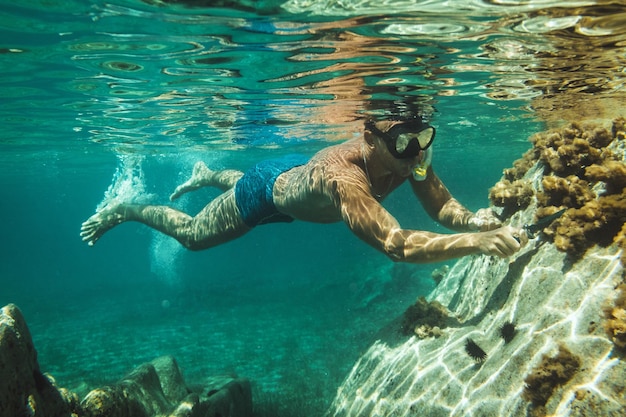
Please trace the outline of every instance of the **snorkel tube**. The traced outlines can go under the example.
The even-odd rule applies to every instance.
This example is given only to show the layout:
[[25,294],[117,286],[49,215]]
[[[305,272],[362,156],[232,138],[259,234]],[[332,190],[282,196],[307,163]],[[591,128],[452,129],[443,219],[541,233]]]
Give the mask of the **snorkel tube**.
[[432,147],[429,147],[422,153],[422,157],[419,163],[412,168],[412,172],[413,178],[417,181],[421,181],[426,180],[428,167],[430,166],[432,159]]

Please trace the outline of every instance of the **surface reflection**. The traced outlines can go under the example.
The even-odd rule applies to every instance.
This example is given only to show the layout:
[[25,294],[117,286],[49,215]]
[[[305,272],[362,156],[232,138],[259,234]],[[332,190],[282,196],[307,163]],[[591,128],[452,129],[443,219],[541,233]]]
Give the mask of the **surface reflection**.
[[[193,1],[188,7],[152,1],[118,0],[89,6],[63,18],[45,15],[34,5],[8,8],[2,23],[9,36],[0,58],[4,81],[0,82],[7,114],[22,115],[37,95],[51,98],[44,103],[55,113],[67,108],[76,113],[76,132],[87,132],[92,141],[111,144],[133,143],[174,145],[192,142],[230,147],[246,145],[275,146],[283,142],[342,139],[351,134],[355,122],[374,110],[365,103],[406,98],[433,107],[447,96],[473,96],[495,103],[518,101],[530,106],[536,115],[548,121],[586,117],[614,117],[613,111],[623,105],[626,50],[626,7],[607,2],[575,1],[555,3],[551,1],[385,1],[350,3],[339,1],[289,1],[281,6],[276,2],[227,2],[221,5],[237,9],[206,7],[214,2]],[[65,96],[55,96],[49,85],[55,85]],[[17,116],[4,118],[9,127],[16,122]],[[265,127],[265,132],[253,132],[248,126]],[[19,36],[14,36],[19,27],[28,28]],[[65,62],[64,66],[44,64],[50,62]]]

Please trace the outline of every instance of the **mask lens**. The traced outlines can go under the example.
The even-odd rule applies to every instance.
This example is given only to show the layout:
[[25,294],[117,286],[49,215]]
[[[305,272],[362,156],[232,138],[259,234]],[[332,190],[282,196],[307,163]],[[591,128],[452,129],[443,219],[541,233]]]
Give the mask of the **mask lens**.
[[432,142],[434,135],[434,128],[430,127],[418,132],[410,132],[399,134],[395,142],[395,149],[398,154],[401,154],[406,157],[411,157],[417,155],[420,150],[424,150],[428,148]]
[[399,134],[395,142],[395,146],[397,153],[401,153],[405,152],[412,140],[418,140],[417,135],[416,135],[412,133],[407,133],[403,134]]
[[430,127],[427,127],[427,128],[417,133],[417,139],[421,149],[424,150],[428,148],[432,142],[432,141],[434,137],[434,128]]

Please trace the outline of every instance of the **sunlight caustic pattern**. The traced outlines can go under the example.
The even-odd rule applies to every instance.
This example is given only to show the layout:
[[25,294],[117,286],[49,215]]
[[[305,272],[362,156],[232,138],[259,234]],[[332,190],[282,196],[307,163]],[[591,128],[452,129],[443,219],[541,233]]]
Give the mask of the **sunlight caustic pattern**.
[[[603,326],[605,307],[613,301],[616,286],[624,273],[618,248],[611,246],[604,248],[596,247],[586,254],[585,262],[575,263],[551,244],[533,241],[513,260],[495,260],[482,256],[463,259],[454,266],[429,297],[442,303],[463,324],[444,329],[443,336],[419,340],[415,336],[399,346],[393,347],[379,341],[356,364],[340,389],[331,410],[334,417],[374,415],[415,416],[421,415],[442,416],[506,415],[511,416],[540,415],[610,415],[626,406],[620,391],[626,366],[619,360]],[[534,392],[529,377],[551,373],[551,366],[563,366],[569,359],[571,364],[571,376],[546,393]],[[477,342],[488,353],[485,361],[477,364],[464,350],[468,337]],[[514,322],[518,330],[515,336],[508,344],[500,337],[499,330],[505,322]],[[531,222],[534,208],[530,207],[513,220],[520,225]],[[541,171],[533,170],[527,175],[540,177]]]
[[[412,416],[429,409],[428,415],[470,416],[475,415],[525,415],[530,404],[522,398],[524,379],[541,361],[543,356],[554,357],[563,343],[576,355],[584,359],[585,372],[578,373],[549,406],[558,415],[568,415],[572,402],[588,396],[610,401],[604,410],[616,410],[625,405],[611,390],[604,390],[624,373],[623,364],[611,355],[612,343],[601,335],[602,329],[590,331],[601,320],[602,306],[608,299],[620,274],[619,258],[614,249],[598,251],[593,257],[598,269],[586,271],[574,268],[562,276],[563,255],[546,245],[538,265],[525,272],[513,290],[515,294],[499,311],[485,311],[466,317],[468,324],[479,318],[476,324],[449,330],[440,338],[419,340],[412,338],[399,347],[392,348],[381,342],[374,345],[355,366],[338,393],[334,406],[334,416],[389,415],[395,409],[398,416]],[[476,364],[464,351],[464,342],[468,337],[478,341],[488,354],[484,364]],[[519,332],[511,343],[505,345],[498,335],[498,326],[509,320],[514,316]],[[581,285],[594,289],[593,296],[581,296],[576,305],[563,305],[564,294]],[[526,295],[522,303],[517,295],[521,293]],[[485,269],[483,273],[498,281]]]

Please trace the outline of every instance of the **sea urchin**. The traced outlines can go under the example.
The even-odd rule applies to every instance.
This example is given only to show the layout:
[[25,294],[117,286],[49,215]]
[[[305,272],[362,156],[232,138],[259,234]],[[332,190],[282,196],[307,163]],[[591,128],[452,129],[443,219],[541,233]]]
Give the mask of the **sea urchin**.
[[505,343],[509,343],[514,338],[517,331],[514,323],[510,322],[506,322],[501,326],[499,330],[500,332],[500,336],[504,339]]
[[479,346],[470,338],[467,338],[465,345],[465,349],[468,355],[477,362],[482,362],[486,359],[487,355],[485,351]]

